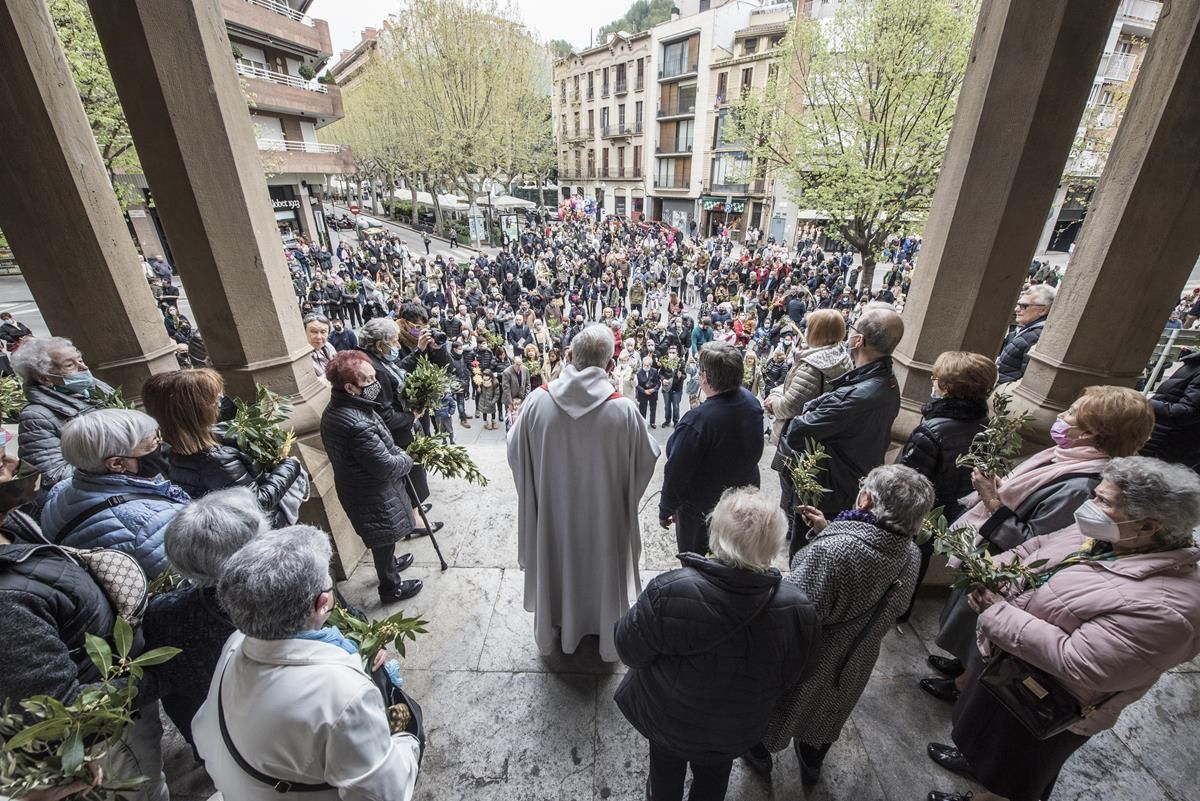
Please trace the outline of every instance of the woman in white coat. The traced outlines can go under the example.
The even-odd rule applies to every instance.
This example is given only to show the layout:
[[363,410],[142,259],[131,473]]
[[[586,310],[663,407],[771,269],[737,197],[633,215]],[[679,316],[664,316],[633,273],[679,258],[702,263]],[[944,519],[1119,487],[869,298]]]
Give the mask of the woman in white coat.
[[208,696],[193,722],[194,742],[216,787],[225,798],[251,801],[383,799],[406,801],[412,797],[418,769],[420,743],[411,733],[391,733],[381,691],[365,671],[359,656],[336,629],[323,627],[334,604],[333,582],[328,567],[332,555],[327,534],[309,526],[293,526],[261,534],[227,560],[218,587],[218,599],[238,631],[231,636],[214,674]]

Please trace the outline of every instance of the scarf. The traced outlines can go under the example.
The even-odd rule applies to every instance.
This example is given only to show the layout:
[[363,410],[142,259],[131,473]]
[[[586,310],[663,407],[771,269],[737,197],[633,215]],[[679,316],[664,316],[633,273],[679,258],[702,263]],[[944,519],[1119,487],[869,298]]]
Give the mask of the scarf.
[[[1098,473],[1110,462],[1110,456],[1098,449],[1087,445],[1069,448],[1052,447],[1035,454],[1012,470],[1003,480],[998,491],[1000,502],[1010,509],[1015,510],[1032,494],[1065,475],[1076,473]],[[951,526],[971,525],[980,528],[991,516],[976,491],[960,499],[966,510]]]
[[[305,630],[292,636],[297,639],[323,642],[340,648],[350,654],[356,654],[359,650],[358,645],[346,637],[339,629],[330,626],[317,630]],[[385,662],[382,668],[385,672],[395,687],[403,687],[403,679],[400,674],[398,660],[390,659]],[[369,670],[369,666],[364,666],[364,670]]]

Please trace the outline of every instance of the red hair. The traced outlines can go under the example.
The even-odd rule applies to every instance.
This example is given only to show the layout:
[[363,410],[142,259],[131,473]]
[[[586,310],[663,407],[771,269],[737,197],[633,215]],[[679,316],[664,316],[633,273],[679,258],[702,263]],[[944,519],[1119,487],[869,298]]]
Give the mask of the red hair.
[[337,353],[326,365],[325,374],[327,379],[333,387],[340,389],[356,381],[362,364],[371,365],[370,359],[362,351],[354,350],[348,350]]

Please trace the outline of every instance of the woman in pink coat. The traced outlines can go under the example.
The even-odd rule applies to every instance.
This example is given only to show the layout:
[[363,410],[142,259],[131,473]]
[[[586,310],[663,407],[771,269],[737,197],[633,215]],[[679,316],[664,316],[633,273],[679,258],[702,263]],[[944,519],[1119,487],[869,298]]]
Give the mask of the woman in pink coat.
[[[1104,470],[1091,499],[1075,512],[1076,525],[1031,540],[995,558],[999,563],[1018,555],[1026,564],[1045,559],[1032,586],[1016,589],[1004,596],[981,588],[971,594],[970,604],[979,614],[979,644],[985,658],[1005,651],[1053,676],[1084,708],[1097,707],[1067,730],[1043,740],[1036,739],[979,681],[978,670],[970,677],[954,711],[954,747],[931,742],[928,753],[939,765],[975,778],[988,792],[973,795],[974,801],[1047,801],[1064,761],[1093,735],[1112,727],[1123,709],[1146,694],[1164,672],[1200,655],[1200,553],[1192,534],[1200,522],[1200,477],[1188,469],[1148,457],[1114,458]],[[970,795],[930,792],[928,801],[965,801]]]

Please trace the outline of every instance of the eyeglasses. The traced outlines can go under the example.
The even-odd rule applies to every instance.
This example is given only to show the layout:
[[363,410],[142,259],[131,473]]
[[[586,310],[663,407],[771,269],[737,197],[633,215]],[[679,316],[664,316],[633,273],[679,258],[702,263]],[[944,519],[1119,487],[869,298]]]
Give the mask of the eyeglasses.
[[1030,303],[1018,302],[1016,305],[1017,308],[1023,311],[1031,307],[1045,307],[1046,304]]

